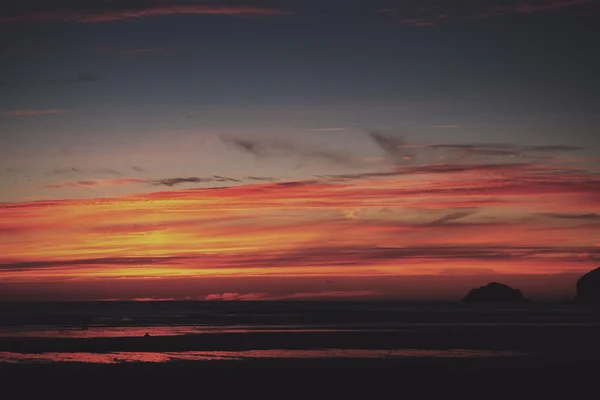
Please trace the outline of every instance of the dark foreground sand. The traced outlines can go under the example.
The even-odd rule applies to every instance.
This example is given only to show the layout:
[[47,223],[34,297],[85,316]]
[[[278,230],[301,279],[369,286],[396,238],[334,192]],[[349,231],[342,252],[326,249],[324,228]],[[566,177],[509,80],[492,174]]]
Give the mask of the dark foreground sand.
[[510,327],[441,327],[434,328],[388,332],[346,332],[210,334],[167,337],[155,337],[72,339],[0,339],[0,352],[40,353],[45,352],[96,352],[138,351],[153,352],[204,350],[294,349],[478,349],[523,352],[529,355],[522,357],[457,358],[325,359],[257,359],[238,361],[179,361],[163,363],[91,364],[75,363],[25,364],[0,364],[0,399],[27,398],[52,399],[70,398],[137,399],[157,398],[170,399],[242,398],[257,399],[275,396],[279,398],[375,399],[476,398],[484,400],[493,398],[514,399],[600,399],[600,326]]
[[390,331],[284,332],[211,333],[194,335],[151,337],[42,338],[0,338],[0,351],[31,353],[46,352],[90,352],[143,351],[157,352],[203,350],[237,351],[259,349],[317,349],[321,348],[354,349],[473,349],[535,352],[544,354],[551,353],[561,353],[600,354],[600,325],[541,326],[455,326],[409,329]]
[[406,398],[410,399],[435,398],[481,398],[539,399],[556,398],[566,399],[587,398],[599,398],[600,386],[598,358],[468,359],[401,359],[361,360],[353,359],[289,360],[214,361],[180,362],[156,364],[131,364],[109,365],[88,364],[0,365],[0,378],[2,398],[128,398],[198,398],[262,398],[275,396],[279,398]]

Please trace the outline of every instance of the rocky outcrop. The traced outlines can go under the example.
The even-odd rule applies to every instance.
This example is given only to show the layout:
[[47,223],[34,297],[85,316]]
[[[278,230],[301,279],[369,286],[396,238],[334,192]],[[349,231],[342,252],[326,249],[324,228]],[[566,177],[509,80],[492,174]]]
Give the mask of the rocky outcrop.
[[512,288],[503,284],[495,282],[491,282],[486,285],[471,290],[463,300],[465,302],[493,302],[512,303],[527,302],[520,290]]
[[581,277],[577,282],[577,296],[575,301],[579,303],[594,304],[600,304],[600,267],[589,272]]

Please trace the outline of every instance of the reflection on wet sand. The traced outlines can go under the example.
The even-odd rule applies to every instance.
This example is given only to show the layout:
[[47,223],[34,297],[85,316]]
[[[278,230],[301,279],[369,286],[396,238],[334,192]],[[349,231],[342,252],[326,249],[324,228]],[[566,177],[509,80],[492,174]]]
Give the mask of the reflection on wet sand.
[[555,327],[594,327],[600,324],[587,322],[547,323],[443,323],[435,322],[433,323],[413,323],[379,324],[354,326],[350,325],[340,326],[265,325],[228,325],[222,326],[200,325],[184,325],[128,326],[90,326],[85,329],[69,327],[59,328],[32,327],[0,328],[0,338],[94,338],[143,337],[147,333],[152,337],[165,336],[176,336],[218,333],[246,333],[250,332],[261,333],[296,332],[379,332],[402,331],[436,327],[544,327],[548,328]]
[[[0,329],[0,338],[89,338],[110,337],[114,338],[121,337],[142,337],[148,334],[153,337],[192,335],[207,333],[238,333],[255,332],[259,333],[272,332],[334,332],[363,331],[366,329],[336,328],[318,328],[290,326],[246,326],[230,327],[208,326],[146,326],[142,327],[95,327],[83,330],[70,328],[60,329],[25,329],[21,328],[17,329]],[[395,331],[398,329],[370,329],[370,331]]]
[[0,363],[35,363],[72,362],[106,364],[126,363],[131,362],[160,363],[179,361],[201,361],[220,360],[241,361],[251,359],[282,359],[347,358],[388,358],[421,357],[429,358],[433,357],[462,358],[505,357],[525,356],[521,353],[505,351],[472,350],[460,349],[438,350],[408,349],[384,350],[318,349],[312,350],[260,350],[238,351],[197,351],[156,353],[152,352],[114,352],[110,353],[58,352],[31,354],[8,352],[0,352]]

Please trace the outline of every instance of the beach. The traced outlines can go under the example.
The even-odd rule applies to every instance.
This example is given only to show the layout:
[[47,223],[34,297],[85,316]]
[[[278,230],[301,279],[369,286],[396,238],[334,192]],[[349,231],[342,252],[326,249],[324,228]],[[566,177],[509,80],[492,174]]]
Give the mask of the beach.
[[[379,389],[399,382],[383,379],[391,371],[406,389],[443,393],[451,387],[463,393],[483,385],[499,385],[499,390],[530,390],[558,392],[580,390],[594,384],[594,367],[600,360],[600,314],[597,308],[566,304],[468,305],[457,303],[343,303],[221,303],[191,302],[183,304],[162,303],[114,304],[31,304],[18,308],[4,304],[0,308],[2,327],[0,331],[0,378],[3,392],[67,395],[81,393],[96,387],[90,395],[118,389],[117,397],[126,394],[152,395],[163,386],[177,393],[187,393],[199,384],[216,389],[225,378],[251,383],[268,373],[305,389],[316,385],[340,393],[355,384],[376,385]],[[333,384],[339,376],[360,376],[342,389]],[[241,386],[234,385],[222,390],[245,391]],[[443,385],[421,384],[433,380]]]

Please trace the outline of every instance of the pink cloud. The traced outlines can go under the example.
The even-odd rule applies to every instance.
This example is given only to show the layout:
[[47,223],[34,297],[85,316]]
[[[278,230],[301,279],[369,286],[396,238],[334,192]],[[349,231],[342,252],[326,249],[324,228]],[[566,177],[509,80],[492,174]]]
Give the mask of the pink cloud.
[[149,5],[145,7],[126,9],[112,9],[108,8],[102,9],[76,10],[62,9],[29,13],[0,19],[0,21],[24,21],[29,20],[63,22],[72,22],[93,23],[113,21],[135,19],[159,16],[182,15],[215,15],[238,16],[261,15],[283,15],[291,13],[281,10],[256,6],[230,5],[206,4],[176,4],[172,5]]
[[41,110],[13,110],[4,112],[3,115],[8,116],[32,116],[47,115],[68,114],[74,111],[70,109],[43,109]]
[[235,293],[237,292],[217,294],[217,293],[207,295],[203,300],[212,301],[246,301],[269,300],[311,300],[334,299],[347,299],[361,297],[371,297],[378,296],[380,293],[376,291],[359,290],[361,291],[331,291],[305,292],[277,295],[270,295],[267,293]]
[[141,302],[156,301],[173,301],[178,299],[172,298],[134,298],[130,300],[133,301]]
[[268,299],[272,300],[304,300],[335,299],[343,299],[371,297],[378,296],[380,293],[376,291],[359,290],[361,291],[331,291],[309,292],[295,293],[287,295],[275,296]]
[[204,300],[211,301],[228,301],[241,300],[252,301],[261,300],[265,298],[269,294],[265,293],[224,293],[220,294],[216,293],[214,294],[210,294],[205,297]]

